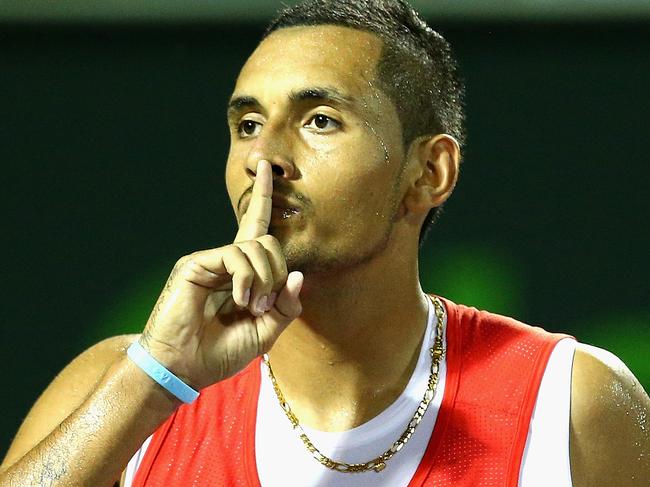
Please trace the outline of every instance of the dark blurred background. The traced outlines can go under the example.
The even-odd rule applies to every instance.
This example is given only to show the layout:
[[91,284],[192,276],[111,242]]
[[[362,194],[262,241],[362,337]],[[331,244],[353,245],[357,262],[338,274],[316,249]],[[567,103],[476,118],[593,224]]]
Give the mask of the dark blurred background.
[[[4,452],[29,407],[58,371],[91,344],[114,334],[140,331],[176,258],[192,251],[231,243],[236,226],[222,179],[228,147],[225,107],[239,69],[256,44],[277,2],[68,2],[6,1],[0,5],[0,139],[2,228],[0,342],[4,380],[0,421],[0,454]],[[650,11],[645,2],[596,2],[587,9],[584,2],[545,2],[543,7],[527,7],[528,2],[426,2],[416,2],[432,26],[443,33],[455,48],[467,86],[468,141],[459,186],[421,252],[422,287],[455,300],[573,335],[581,341],[605,348],[621,356],[647,389],[650,384],[650,314],[647,279],[650,274],[648,221],[650,70]]]

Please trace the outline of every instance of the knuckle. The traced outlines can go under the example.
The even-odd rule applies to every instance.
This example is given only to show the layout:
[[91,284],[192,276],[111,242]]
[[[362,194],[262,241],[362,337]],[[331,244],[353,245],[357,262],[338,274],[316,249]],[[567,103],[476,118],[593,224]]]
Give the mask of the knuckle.
[[233,255],[239,253],[240,251],[239,244],[233,244],[226,246],[224,249],[224,253],[229,255]]
[[280,288],[281,287],[282,287],[286,282],[288,278],[288,270],[284,266],[279,272],[277,279]]
[[275,236],[269,234],[265,234],[265,235],[258,237],[256,240],[266,247],[267,246],[275,247],[279,247],[280,246],[279,242]]
[[249,287],[253,284],[255,275],[251,269],[246,269],[236,273],[236,277],[244,286]]
[[278,284],[284,285],[286,282],[288,278],[288,269],[285,261],[283,259],[280,263],[279,267],[276,272],[277,272],[276,280],[280,283]]
[[236,245],[244,252],[253,252],[261,250],[263,247],[259,241],[255,240],[246,240],[248,241],[241,242]]
[[181,257],[176,261],[176,262],[174,266],[175,268],[179,269],[183,268],[186,264],[191,258],[191,256],[190,255],[186,255]]
[[238,262],[240,262],[243,256],[243,252],[239,245],[239,244],[228,245],[224,250],[224,254],[223,254],[226,259],[233,264],[237,265]]
[[184,260],[182,265],[180,269],[181,276],[187,280],[191,280],[199,276],[202,272],[202,267],[195,261],[190,257]]
[[264,249],[264,245],[263,247],[262,243],[257,240],[250,240],[247,242],[250,248],[256,251],[263,251]]
[[271,289],[273,285],[274,281],[271,275],[264,273],[266,274],[260,275],[260,282],[262,286],[266,289]]
[[258,238],[262,243],[269,254],[270,257],[275,266],[279,268],[286,268],[286,259],[283,252],[281,245],[275,236],[268,235],[263,236]]
[[280,291],[285,284],[288,276],[288,274],[285,267],[278,268],[274,268],[274,280],[273,287],[274,291]]

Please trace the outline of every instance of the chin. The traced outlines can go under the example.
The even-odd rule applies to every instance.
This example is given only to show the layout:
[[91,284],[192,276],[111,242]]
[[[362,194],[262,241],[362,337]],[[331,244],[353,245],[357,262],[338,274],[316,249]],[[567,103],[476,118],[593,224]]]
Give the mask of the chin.
[[289,238],[283,238],[283,235],[275,235],[279,242],[286,260],[287,268],[288,272],[296,271],[307,272],[313,268],[314,262],[320,260],[313,246],[304,245],[293,241]]
[[323,252],[322,249],[314,246],[304,247],[288,245],[283,247],[287,265],[288,272],[296,271],[300,271],[305,275],[320,274],[324,276],[329,275],[335,276],[361,267],[374,259],[378,255],[377,248],[367,252],[357,252],[350,254],[335,251],[330,248]]

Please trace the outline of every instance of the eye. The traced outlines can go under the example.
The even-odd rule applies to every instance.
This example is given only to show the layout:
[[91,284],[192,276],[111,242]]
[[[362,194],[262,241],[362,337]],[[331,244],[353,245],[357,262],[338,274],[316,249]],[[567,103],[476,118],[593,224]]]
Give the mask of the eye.
[[261,125],[261,124],[252,120],[244,120],[239,123],[237,132],[239,136],[244,138],[252,136],[257,135],[256,131]]
[[332,118],[322,114],[317,114],[310,119],[310,123],[304,126],[317,129],[320,133],[326,132],[330,132],[340,127],[341,123]]

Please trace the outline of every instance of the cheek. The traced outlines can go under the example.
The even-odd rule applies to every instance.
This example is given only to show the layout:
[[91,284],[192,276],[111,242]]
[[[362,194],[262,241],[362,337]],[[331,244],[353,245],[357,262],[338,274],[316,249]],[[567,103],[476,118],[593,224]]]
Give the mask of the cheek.
[[392,195],[393,186],[392,181],[395,176],[394,161],[386,161],[384,149],[373,136],[360,132],[347,140],[341,139],[338,144],[322,142],[322,150],[305,154],[303,161],[303,176],[308,187],[317,188],[323,202],[331,209],[350,215],[368,215],[370,208],[382,213],[387,201]]
[[362,227],[375,226],[381,226],[380,222],[393,218],[392,211],[393,186],[390,182],[391,174],[383,168],[377,168],[372,171],[358,171],[333,174],[328,180],[327,188],[323,188],[322,194],[330,211],[330,215],[334,216],[339,220],[346,220]]

